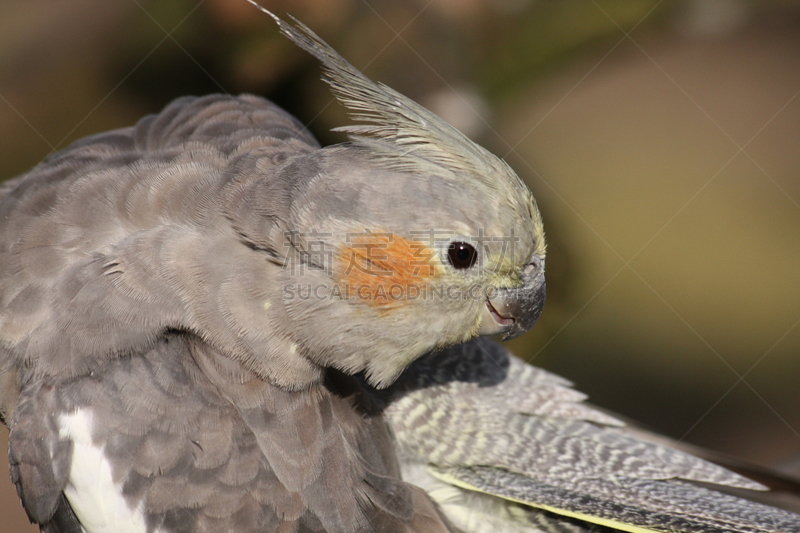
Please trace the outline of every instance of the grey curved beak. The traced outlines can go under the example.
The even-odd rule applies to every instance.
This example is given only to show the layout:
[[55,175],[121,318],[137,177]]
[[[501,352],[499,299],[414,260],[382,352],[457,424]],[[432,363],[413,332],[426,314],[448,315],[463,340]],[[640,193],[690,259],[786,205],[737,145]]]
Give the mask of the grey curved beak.
[[528,331],[535,323],[541,314],[544,305],[546,294],[546,286],[544,274],[544,262],[537,255],[530,262],[523,271],[522,283],[519,287],[495,290],[486,300],[479,331],[480,335],[503,334],[502,340],[510,340]]

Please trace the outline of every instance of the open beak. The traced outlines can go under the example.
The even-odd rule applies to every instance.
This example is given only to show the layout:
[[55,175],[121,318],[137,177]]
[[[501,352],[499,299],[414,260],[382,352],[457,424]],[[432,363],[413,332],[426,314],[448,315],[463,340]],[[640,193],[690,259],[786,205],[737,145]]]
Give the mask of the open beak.
[[519,287],[495,290],[485,301],[478,335],[488,335],[503,334],[502,340],[508,340],[516,337],[528,331],[534,324],[541,314],[545,300],[546,292],[546,287],[544,275],[544,261],[536,255],[523,271],[522,283]]

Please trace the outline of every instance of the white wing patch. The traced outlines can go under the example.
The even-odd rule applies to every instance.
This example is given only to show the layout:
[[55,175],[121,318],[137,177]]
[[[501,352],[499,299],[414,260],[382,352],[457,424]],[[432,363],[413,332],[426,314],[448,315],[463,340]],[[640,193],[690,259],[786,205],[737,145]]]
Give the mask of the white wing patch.
[[92,440],[92,432],[94,421],[91,410],[79,409],[73,413],[63,415],[59,417],[59,435],[63,438],[68,438],[74,443],[68,484],[64,492],[73,510],[87,533],[146,533],[146,526],[143,501],[134,509],[130,508],[126,499],[122,493],[122,483],[115,483],[112,477],[111,466],[105,456],[103,447],[95,445]]

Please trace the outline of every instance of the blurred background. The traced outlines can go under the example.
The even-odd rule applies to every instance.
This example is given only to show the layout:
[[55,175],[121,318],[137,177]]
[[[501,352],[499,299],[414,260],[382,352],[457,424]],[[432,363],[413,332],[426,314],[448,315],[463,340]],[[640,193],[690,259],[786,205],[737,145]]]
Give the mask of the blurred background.
[[[788,1],[512,0],[260,0],[279,16],[293,15],[313,29],[366,74],[419,101],[510,162],[537,197],[548,235],[548,302],[535,330],[511,343],[512,350],[533,363],[571,378],[595,402],[681,441],[700,445],[761,465],[787,464],[800,450],[800,36],[800,4]],[[326,144],[344,140],[329,129],[349,122],[320,80],[318,63],[278,34],[273,22],[243,0],[37,0],[0,2],[0,180],[13,177],[82,136],[131,124],[181,95],[249,92],[269,97],[299,117]],[[0,465],[0,521],[3,531],[32,531],[7,478],[7,463]],[[0,446],[6,447],[7,432],[0,429]]]

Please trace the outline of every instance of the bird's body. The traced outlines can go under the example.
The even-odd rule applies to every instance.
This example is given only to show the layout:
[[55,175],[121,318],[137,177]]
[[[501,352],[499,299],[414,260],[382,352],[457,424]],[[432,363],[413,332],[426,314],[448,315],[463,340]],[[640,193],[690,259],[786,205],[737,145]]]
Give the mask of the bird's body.
[[[420,107],[384,86],[373,84],[306,29],[300,32],[278,21],[284,33],[323,62],[336,96],[369,125],[350,127],[351,142],[322,149],[298,121],[268,101],[253,96],[182,98],[131,127],[87,138],[51,156],[31,172],[0,187],[0,414],[9,427],[11,475],[30,518],[46,531],[358,532],[555,531],[587,531],[619,526],[628,531],[741,531],[789,531],[800,523],[796,516],[691,487],[681,479],[755,488],[755,484],[713,465],[627,435],[616,420],[587,406],[564,380],[527,366],[488,341],[472,340],[478,334],[520,335],[536,321],[544,301],[544,233],[532,194],[505,164]],[[659,509],[658,497],[679,501]]]
[[[87,531],[194,531],[273,531],[284,521],[304,531],[355,531],[372,522],[401,532],[414,524],[413,498],[425,499],[434,523],[439,519],[432,503],[400,481],[385,428],[331,389],[312,364],[293,364],[289,341],[258,339],[279,326],[270,327],[270,312],[281,312],[279,275],[289,272],[271,255],[242,240],[225,202],[242,201],[240,175],[231,171],[233,165],[258,165],[271,179],[265,185],[303,186],[298,180],[280,179],[280,169],[319,147],[295,119],[262,98],[214,96],[179,100],[158,117],[145,119],[135,127],[91,138],[49,158],[8,193],[1,204],[10,223],[3,225],[3,272],[16,274],[3,288],[3,368],[15,394],[1,408],[10,425],[12,472],[31,518],[41,523],[70,516],[61,491]],[[267,348],[286,355],[289,363],[265,359]],[[279,372],[294,379],[290,387],[271,377]],[[237,149],[258,142],[257,155]],[[246,323],[254,307],[260,323]],[[276,203],[276,216],[286,204]],[[178,283],[180,277],[199,283]]]

